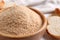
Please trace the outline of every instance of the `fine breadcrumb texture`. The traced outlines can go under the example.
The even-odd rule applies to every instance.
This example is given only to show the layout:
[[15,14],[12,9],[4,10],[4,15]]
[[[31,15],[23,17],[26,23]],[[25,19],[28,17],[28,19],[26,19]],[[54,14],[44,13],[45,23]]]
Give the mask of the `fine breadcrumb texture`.
[[41,27],[42,23],[41,17],[36,13],[28,8],[23,6],[13,6],[11,7],[10,7],[4,10],[4,11],[0,13],[0,32],[5,33],[3,34],[16,35],[22,36],[31,34],[38,31]]

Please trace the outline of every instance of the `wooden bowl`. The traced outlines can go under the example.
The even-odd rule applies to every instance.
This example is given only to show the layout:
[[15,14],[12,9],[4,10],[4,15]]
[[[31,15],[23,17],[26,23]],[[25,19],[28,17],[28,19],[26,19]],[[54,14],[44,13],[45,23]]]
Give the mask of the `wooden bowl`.
[[43,22],[41,27],[40,30],[33,34],[22,37],[17,37],[19,38],[14,37],[10,37],[5,35],[1,35],[0,33],[0,40],[40,40],[41,36],[42,37],[46,30],[47,25],[47,21],[44,15],[42,15],[44,14],[39,11],[35,9],[31,8],[30,9],[40,15]]

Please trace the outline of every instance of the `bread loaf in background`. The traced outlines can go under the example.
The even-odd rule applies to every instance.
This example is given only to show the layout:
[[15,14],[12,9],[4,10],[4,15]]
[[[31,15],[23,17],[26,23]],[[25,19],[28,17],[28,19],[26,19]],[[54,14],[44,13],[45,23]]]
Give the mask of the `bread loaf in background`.
[[2,9],[3,8],[5,3],[4,2],[3,0],[0,0],[0,9]]

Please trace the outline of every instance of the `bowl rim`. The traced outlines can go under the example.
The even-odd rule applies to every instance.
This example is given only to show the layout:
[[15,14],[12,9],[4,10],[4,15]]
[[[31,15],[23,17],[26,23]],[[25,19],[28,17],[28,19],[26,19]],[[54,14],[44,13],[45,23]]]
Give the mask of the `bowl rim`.
[[40,31],[39,29],[38,31],[34,33],[29,35],[23,36],[19,37],[21,36],[14,36],[13,34],[13,36],[6,34],[0,32],[0,36],[10,38],[24,38],[28,37],[33,36],[39,33],[45,29],[47,25],[47,20],[44,15],[44,14],[39,11],[38,10],[33,8],[28,8],[34,11],[40,15],[44,22],[43,23],[41,29],[40,27]]

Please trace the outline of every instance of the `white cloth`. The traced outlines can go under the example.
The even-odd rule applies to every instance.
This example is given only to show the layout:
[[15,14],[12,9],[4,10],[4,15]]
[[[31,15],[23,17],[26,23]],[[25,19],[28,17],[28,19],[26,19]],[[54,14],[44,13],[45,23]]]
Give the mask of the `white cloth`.
[[[35,8],[43,12],[48,12],[52,11],[56,8],[60,8],[60,0],[3,0],[7,3],[5,4],[7,4],[11,5],[9,4],[16,3],[18,5],[25,5],[26,6],[37,3],[42,3],[36,6],[33,6],[33,8]],[[43,2],[44,2],[44,3],[43,4]],[[8,6],[8,5],[7,5],[7,6]]]
[[60,0],[46,0],[45,3],[41,4],[42,5],[35,6],[33,7],[41,11],[46,12],[50,12],[54,10],[56,8],[60,8]]

